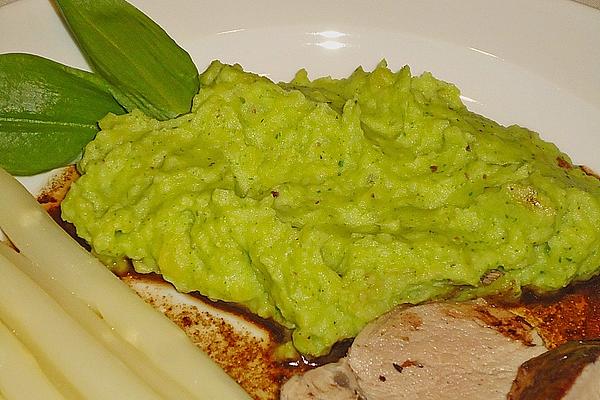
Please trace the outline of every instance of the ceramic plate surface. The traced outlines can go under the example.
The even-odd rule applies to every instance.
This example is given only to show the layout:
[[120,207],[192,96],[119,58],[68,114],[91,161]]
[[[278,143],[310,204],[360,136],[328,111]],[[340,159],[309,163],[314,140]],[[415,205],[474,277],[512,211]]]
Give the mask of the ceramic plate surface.
[[[509,0],[500,2],[491,0],[435,0],[413,1],[384,0],[369,2],[358,0],[329,1],[311,0],[295,1],[259,0],[250,2],[239,0],[204,1],[192,0],[136,0],[132,2],[165,28],[178,43],[190,53],[201,71],[213,59],[242,64],[247,70],[267,75],[275,80],[290,79],[298,68],[305,67],[312,78],[323,75],[345,76],[360,64],[370,70],[382,59],[386,59],[394,70],[408,63],[414,74],[429,70],[437,77],[457,84],[468,107],[503,124],[519,124],[539,132],[544,139],[554,142],[577,163],[600,171],[600,100],[600,11],[566,0]],[[72,66],[86,68],[86,64],[49,0],[22,0],[0,8],[0,52],[29,52],[45,56]],[[23,180],[32,191],[45,181],[45,175]]]
[[[346,76],[360,64],[368,71],[384,58],[394,70],[408,64],[414,74],[429,70],[437,77],[454,83],[461,89],[464,102],[470,109],[506,125],[519,124],[539,132],[544,139],[554,142],[577,163],[600,172],[600,66],[600,11],[566,0],[418,0],[331,0],[327,1],[241,0],[131,0],[156,21],[191,55],[201,71],[215,58],[228,63],[239,63],[247,70],[266,75],[277,81],[290,79],[299,68],[306,68],[312,78],[325,75]],[[20,0],[0,8],[0,52],[27,52],[41,55],[75,67],[87,68],[86,63],[49,0]],[[32,192],[38,191],[52,174],[20,178]],[[142,292],[164,295],[163,289],[142,289]],[[261,338],[262,333],[253,332],[250,339]],[[169,302],[187,305],[188,300],[180,300]],[[167,296],[180,296],[171,289]]]

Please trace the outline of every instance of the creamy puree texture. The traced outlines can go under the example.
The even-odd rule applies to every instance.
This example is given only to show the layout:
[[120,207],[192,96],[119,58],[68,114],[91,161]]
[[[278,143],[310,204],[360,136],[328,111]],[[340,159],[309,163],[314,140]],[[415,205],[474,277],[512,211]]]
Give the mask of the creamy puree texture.
[[201,86],[191,113],[162,123],[138,113],[103,118],[97,138],[87,146],[79,167],[83,175],[73,186],[63,204],[63,217],[76,225],[78,234],[91,244],[94,252],[107,262],[129,258],[139,272],[157,272],[183,292],[197,291],[212,298],[239,303],[263,317],[271,317],[293,330],[293,344],[302,354],[322,355],[339,339],[355,336],[365,324],[400,303],[416,303],[443,297],[470,297],[502,292],[515,293],[524,285],[543,291],[561,288],[572,281],[591,278],[600,268],[600,182],[572,165],[567,156],[529,130],[517,126],[505,127],[465,109],[456,87],[426,74],[412,77],[408,66],[394,73],[382,62],[371,74],[358,69],[347,79],[324,78],[310,82],[302,70],[291,83],[277,84],[236,67],[214,62],[201,76]]

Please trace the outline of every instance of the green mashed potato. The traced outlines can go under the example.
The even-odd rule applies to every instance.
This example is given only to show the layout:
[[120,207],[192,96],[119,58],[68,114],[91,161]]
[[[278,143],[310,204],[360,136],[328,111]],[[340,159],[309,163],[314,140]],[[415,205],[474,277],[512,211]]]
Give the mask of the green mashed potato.
[[183,292],[197,291],[211,298],[242,304],[257,315],[274,319],[293,330],[293,344],[302,354],[317,355],[325,354],[337,340],[355,336],[370,321],[399,304],[451,297],[462,298],[500,293],[519,293],[521,286],[541,291],[556,290],[575,280],[588,279],[600,270],[600,182],[572,165],[567,156],[529,130],[516,126],[505,127],[465,109],[457,88],[430,75],[412,76],[407,66],[394,74],[383,62],[370,74],[358,68],[349,78],[309,80],[302,70],[291,83],[279,83],[215,61],[201,76],[201,87],[190,114],[161,123],[138,112],[103,118],[97,138],[87,146],[79,167],[83,175],[73,186],[63,204],[63,217],[76,225],[78,234],[90,243],[95,253],[107,262],[131,258],[137,271],[159,273]]

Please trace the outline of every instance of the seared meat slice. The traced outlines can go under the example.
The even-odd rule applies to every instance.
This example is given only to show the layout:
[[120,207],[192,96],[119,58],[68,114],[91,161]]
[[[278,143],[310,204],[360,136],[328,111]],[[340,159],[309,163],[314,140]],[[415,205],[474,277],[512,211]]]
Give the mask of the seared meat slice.
[[552,400],[595,400],[600,399],[600,340],[570,342],[547,352],[526,362],[521,366],[508,396],[508,400],[535,400],[539,399]]
[[351,368],[356,374],[360,389],[368,400],[385,399],[461,399],[477,400],[505,399],[519,366],[525,361],[542,353],[546,350],[532,328],[511,312],[493,307],[482,301],[465,303],[434,303],[390,312],[372,323],[359,334],[349,352],[348,361]]
[[301,376],[295,376],[285,383],[281,391],[281,399],[286,400],[309,399],[358,400],[363,399],[359,392],[356,377],[348,365],[346,359],[341,359],[339,362],[327,364],[316,369],[307,372]]
[[[345,376],[355,375],[356,386],[332,389],[335,380],[329,366],[318,368],[283,385],[283,398],[313,399],[357,398],[353,397],[335,397],[329,395],[343,389],[369,400],[390,399],[415,399],[426,400],[457,399],[482,400],[505,399],[520,365],[527,360],[546,351],[541,340],[534,330],[519,317],[508,311],[494,307],[482,301],[463,303],[434,303],[411,307],[400,307],[386,314],[370,324],[358,335],[348,353],[347,361],[350,371],[341,363]],[[288,394],[288,385],[303,385],[310,390],[295,392],[293,397]],[[316,395],[312,388],[325,386],[325,390]],[[347,378],[344,382],[353,383],[353,379]]]

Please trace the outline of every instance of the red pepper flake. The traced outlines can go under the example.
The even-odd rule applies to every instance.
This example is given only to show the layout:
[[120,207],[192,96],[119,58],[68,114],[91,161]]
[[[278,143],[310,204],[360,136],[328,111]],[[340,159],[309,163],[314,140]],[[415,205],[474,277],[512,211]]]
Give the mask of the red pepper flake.
[[279,192],[277,191],[271,191],[271,193],[272,197],[277,198],[279,196]]
[[392,365],[397,372],[402,373],[403,369],[409,367],[410,367],[424,368],[424,365],[418,362],[408,359],[409,360],[405,360],[402,364],[392,363]]
[[436,165],[431,165],[430,168],[431,172],[436,172],[438,168]]
[[556,160],[558,164],[558,166],[564,169],[569,170],[573,168],[573,167],[569,162],[565,160],[561,157],[557,157]]
[[401,366],[404,368],[408,367],[412,367],[415,366],[419,368],[423,368],[424,366],[424,365],[418,362],[409,359],[405,361],[404,361]]
[[386,377],[382,375],[381,376],[380,374],[379,379],[381,382],[385,382],[386,381]]

